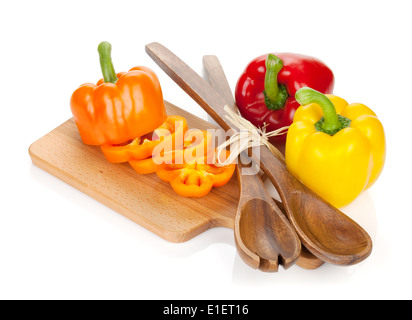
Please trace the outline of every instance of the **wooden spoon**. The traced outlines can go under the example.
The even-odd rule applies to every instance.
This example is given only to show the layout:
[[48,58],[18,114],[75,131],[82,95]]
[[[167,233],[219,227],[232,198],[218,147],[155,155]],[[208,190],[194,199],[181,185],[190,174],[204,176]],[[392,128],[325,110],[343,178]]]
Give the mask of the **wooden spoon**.
[[[215,55],[207,55],[203,57],[203,65],[209,82],[214,89],[225,99],[227,104],[236,114],[238,111],[231,89],[224,72],[223,68],[218,59]],[[324,262],[312,254],[305,248],[303,246],[298,260],[297,260],[296,264],[305,269],[315,269],[321,266]],[[247,189],[248,185],[253,179],[253,183],[261,185],[263,181],[259,175],[245,176],[240,184],[241,192]],[[280,210],[284,213],[283,203],[274,200]],[[255,228],[253,224],[249,224],[249,229],[254,228],[255,232],[259,234],[261,231]],[[239,230],[239,223],[235,227],[235,237]],[[243,165],[240,161],[238,167]],[[240,173],[238,169],[238,177]],[[243,179],[241,175],[239,179]],[[269,222],[273,219],[269,218]],[[251,233],[251,230],[247,231]],[[240,218],[235,221],[238,221]]]
[[[370,255],[372,248],[372,241],[367,232],[351,219],[316,194],[300,182],[288,170],[283,160],[279,157],[270,152],[267,148],[262,146],[259,150],[260,154],[253,153],[253,157],[278,191],[286,213],[302,242],[309,251],[323,261],[340,265],[351,265],[361,262]],[[224,108],[226,101],[201,77],[173,53],[159,43],[146,44],[146,51],[153,60],[185,91],[225,130],[237,130],[237,128],[232,128],[225,119],[226,112]]]
[[[279,262],[285,269],[289,268],[299,258],[301,249],[301,242],[290,223],[271,197],[258,174],[248,175],[242,174],[247,167],[239,160],[237,168],[237,173],[240,190],[240,196],[235,221],[234,231],[235,235],[235,241],[239,254],[246,263],[255,268],[258,268],[263,271],[277,271]],[[209,81],[227,101],[229,106],[237,113],[237,109],[229,87],[224,85],[227,81],[218,61],[205,58],[203,61],[207,72]]]
[[249,266],[268,272],[273,272],[278,270],[278,264],[281,264],[286,269],[295,263],[299,257],[301,249],[301,243],[296,233],[285,216],[273,200],[266,190],[259,176],[255,175],[241,175],[242,165],[239,165],[237,171],[240,189],[240,195],[237,212],[235,218],[234,230],[236,246],[241,257]]

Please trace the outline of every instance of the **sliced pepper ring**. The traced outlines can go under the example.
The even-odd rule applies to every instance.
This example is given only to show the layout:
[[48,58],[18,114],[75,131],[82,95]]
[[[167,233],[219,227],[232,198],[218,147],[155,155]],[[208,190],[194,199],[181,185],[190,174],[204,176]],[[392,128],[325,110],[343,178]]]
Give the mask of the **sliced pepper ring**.
[[209,132],[205,130],[191,129],[184,134],[184,141],[180,144],[182,148],[174,149],[174,145],[171,145],[169,140],[165,140],[154,148],[152,153],[152,157],[145,159],[128,161],[130,164],[137,173],[142,174],[147,174],[155,172],[163,168],[168,165],[181,165],[180,168],[187,167],[188,164],[196,161],[196,159],[202,158],[211,150],[213,135]]
[[[209,160],[214,158],[209,151],[209,154],[203,157],[196,159],[198,160],[191,163],[179,164],[171,164],[165,165],[155,172],[159,178],[170,183],[175,192],[184,197],[202,197],[209,193],[212,187],[219,187],[225,185],[230,180],[234,173],[236,167],[235,163],[224,166],[217,166],[213,163],[208,163]],[[221,152],[220,159],[222,163],[230,154],[229,150],[225,153]],[[215,151],[212,151],[214,156]]]
[[134,169],[136,173],[141,174],[148,174],[153,173],[159,170],[165,166],[165,164],[158,164],[153,161],[153,158],[146,158],[148,159],[137,160],[133,160],[129,161],[130,165]]
[[184,168],[179,170],[179,174],[175,178],[170,181],[170,185],[176,193],[184,197],[202,197],[208,194],[211,190],[213,186],[213,182],[209,175],[204,172],[189,168]]
[[166,159],[166,164],[176,164],[191,163],[198,160],[199,158],[203,158],[212,150],[213,144],[213,135],[209,131],[205,130],[191,129],[186,131],[184,137],[183,148],[179,150],[175,150],[172,158]]
[[142,160],[151,157],[154,149],[162,142],[169,143],[174,148],[180,148],[183,143],[183,137],[188,128],[186,119],[180,116],[174,115],[167,117],[164,123],[152,133],[144,136],[136,138],[123,144],[116,145],[102,144],[100,147],[107,160],[112,163],[120,163],[127,162],[131,160]]
[[[222,166],[218,166],[213,163],[207,163],[197,162],[196,166],[196,170],[206,172],[211,178],[213,182],[213,187],[219,187],[224,185],[230,180],[233,175],[236,168],[236,164],[232,163],[228,165]],[[219,157],[220,162],[222,163],[229,157],[230,153],[227,149],[226,152],[222,152]]]
[[196,163],[190,164],[190,165],[186,163],[187,164],[168,164],[163,166],[158,170],[156,172],[157,176],[162,180],[167,182],[171,182],[174,179],[179,175],[181,170],[189,168],[191,169],[195,169],[196,167]]

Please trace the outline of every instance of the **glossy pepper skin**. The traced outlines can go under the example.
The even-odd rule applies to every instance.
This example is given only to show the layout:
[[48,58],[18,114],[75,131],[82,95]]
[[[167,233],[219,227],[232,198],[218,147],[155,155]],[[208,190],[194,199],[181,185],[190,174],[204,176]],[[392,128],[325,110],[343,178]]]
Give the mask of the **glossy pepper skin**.
[[[295,94],[297,90],[303,87],[310,87],[323,93],[332,93],[334,86],[334,76],[331,70],[322,62],[315,58],[303,55],[292,53],[277,53],[275,54],[263,55],[255,59],[249,63],[241,75],[237,82],[235,90],[235,97],[237,106],[242,116],[250,121],[257,127],[262,127],[267,124],[266,131],[269,132],[290,125],[293,121],[294,114],[299,105],[295,98]],[[270,142],[284,144],[286,140],[286,135],[282,135],[271,138]]]
[[345,100],[333,95],[323,95],[309,88],[304,88],[297,92],[296,97],[302,104],[295,114],[294,121],[290,127],[287,135],[285,159],[289,171],[315,192],[336,207],[342,207],[350,203],[363,191],[369,188],[378,178],[384,166],[386,149],[384,129],[380,121],[372,110],[363,104],[359,103],[348,104]]
[[121,144],[151,132],[161,125],[166,118],[166,114],[161,87],[158,79],[155,73],[147,67],[134,67],[127,72],[115,73],[111,59],[111,45],[103,41],[99,46],[100,62],[104,79],[99,80],[97,84],[87,83],[80,86],[71,96],[70,106],[83,143],[88,145]]

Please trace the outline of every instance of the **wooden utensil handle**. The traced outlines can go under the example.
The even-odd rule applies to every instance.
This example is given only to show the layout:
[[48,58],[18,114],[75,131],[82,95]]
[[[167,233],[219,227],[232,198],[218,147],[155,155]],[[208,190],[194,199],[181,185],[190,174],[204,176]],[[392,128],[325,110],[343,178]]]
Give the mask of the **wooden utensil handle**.
[[[207,71],[207,77],[209,78],[209,82],[214,89],[225,99],[228,106],[236,113],[238,113],[238,109],[235,103],[235,100],[227,79],[225,75],[224,71],[219,61],[216,56],[212,55],[208,55],[203,57],[203,63]],[[211,70],[216,70],[215,72],[211,72]],[[220,85],[225,84],[227,85]]]
[[[148,54],[162,69],[173,80],[199,104],[224,130],[235,129],[228,125],[225,120],[226,112],[224,108],[226,104],[225,100],[219,95],[217,95],[215,90],[210,85],[185,63],[165,47],[158,43],[156,42],[146,45],[145,49]],[[185,79],[190,79],[190,86],[186,81]]]
[[277,190],[282,198],[294,190],[301,188],[301,186],[297,186],[293,183],[297,181],[288,170],[285,161],[277,155],[273,153],[265,146],[261,146],[259,149],[259,154],[254,154],[254,161],[260,161],[260,167],[270,180]]

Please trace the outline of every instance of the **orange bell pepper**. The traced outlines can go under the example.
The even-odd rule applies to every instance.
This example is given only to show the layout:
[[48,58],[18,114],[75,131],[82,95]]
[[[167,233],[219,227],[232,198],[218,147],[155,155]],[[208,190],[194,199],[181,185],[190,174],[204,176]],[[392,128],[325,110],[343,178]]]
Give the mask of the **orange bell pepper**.
[[126,144],[114,145],[105,144],[100,146],[101,149],[107,160],[112,163],[118,163],[127,162],[133,160],[143,160],[151,157],[155,147],[161,143],[170,144],[173,149],[180,148],[183,146],[183,138],[185,133],[188,129],[186,118],[179,116],[173,115],[167,117],[164,123],[150,134],[136,138]]
[[211,133],[205,130],[191,129],[186,131],[182,140],[182,143],[178,143],[172,144],[170,139],[165,139],[153,149],[151,158],[131,160],[128,162],[136,172],[140,174],[147,174],[155,172],[169,164],[189,163],[196,159],[201,158],[207,155],[212,146],[212,141],[213,137]]
[[[219,187],[225,185],[232,177],[236,167],[234,163],[224,166],[217,166],[213,164],[209,164],[207,160],[211,158],[209,154],[191,163],[166,165],[156,172],[160,179],[169,182],[176,193],[184,197],[202,197],[206,195],[211,191],[212,187]],[[230,153],[226,150],[226,154],[222,153],[220,161],[224,162],[224,157],[228,157]]]
[[101,42],[98,49],[103,78],[95,84],[87,83],[80,86],[72,95],[70,103],[72,112],[83,143],[90,145],[115,144],[122,144],[151,132],[160,126],[166,118],[166,114],[161,87],[156,74],[150,69],[146,67],[133,67],[129,72],[115,73],[111,57],[111,45],[107,42]]

